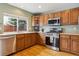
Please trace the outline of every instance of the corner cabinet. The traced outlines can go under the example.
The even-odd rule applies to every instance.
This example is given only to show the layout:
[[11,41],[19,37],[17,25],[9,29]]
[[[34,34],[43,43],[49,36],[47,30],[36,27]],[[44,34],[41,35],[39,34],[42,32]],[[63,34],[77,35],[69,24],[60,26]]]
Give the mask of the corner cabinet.
[[39,33],[38,35],[37,33],[37,39],[38,37],[37,44],[44,45],[45,45],[45,39],[46,39],[44,34],[43,33]]
[[60,49],[61,51],[65,51],[79,55],[79,35],[70,35],[64,34],[60,34]]

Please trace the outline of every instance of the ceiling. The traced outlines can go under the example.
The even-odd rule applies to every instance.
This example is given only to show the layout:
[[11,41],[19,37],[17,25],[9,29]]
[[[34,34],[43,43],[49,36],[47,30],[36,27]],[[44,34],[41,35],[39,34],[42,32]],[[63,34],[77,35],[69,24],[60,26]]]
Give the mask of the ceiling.
[[54,12],[63,10],[72,8],[79,7],[79,3],[7,3],[9,4],[20,8],[30,12],[33,13],[41,13],[50,12]]

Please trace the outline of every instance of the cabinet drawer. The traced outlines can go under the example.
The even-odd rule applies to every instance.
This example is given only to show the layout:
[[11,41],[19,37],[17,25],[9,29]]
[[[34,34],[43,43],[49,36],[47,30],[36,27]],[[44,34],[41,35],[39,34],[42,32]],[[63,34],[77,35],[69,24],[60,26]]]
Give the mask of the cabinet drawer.
[[18,34],[17,36],[16,34],[16,38],[24,38],[24,34]]
[[64,34],[60,35],[60,38],[70,38],[70,35],[62,35]]
[[71,39],[78,40],[79,40],[79,35],[73,35],[72,34]]

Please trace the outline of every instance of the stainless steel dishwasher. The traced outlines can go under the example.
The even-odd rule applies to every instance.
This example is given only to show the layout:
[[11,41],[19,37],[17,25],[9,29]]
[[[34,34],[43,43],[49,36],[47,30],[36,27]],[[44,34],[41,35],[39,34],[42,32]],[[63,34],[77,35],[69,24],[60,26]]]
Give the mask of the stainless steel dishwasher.
[[15,52],[15,45],[16,47],[15,43],[16,45],[16,40],[15,35],[4,35],[6,36],[2,35],[4,36],[0,36],[0,56],[5,56]]

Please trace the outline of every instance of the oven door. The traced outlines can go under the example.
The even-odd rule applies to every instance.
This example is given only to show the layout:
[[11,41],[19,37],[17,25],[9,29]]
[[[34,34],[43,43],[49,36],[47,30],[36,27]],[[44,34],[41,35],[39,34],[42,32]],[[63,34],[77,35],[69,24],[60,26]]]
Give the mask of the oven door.
[[54,44],[54,40],[53,36],[48,36],[50,37],[46,37],[46,45],[53,46]]

